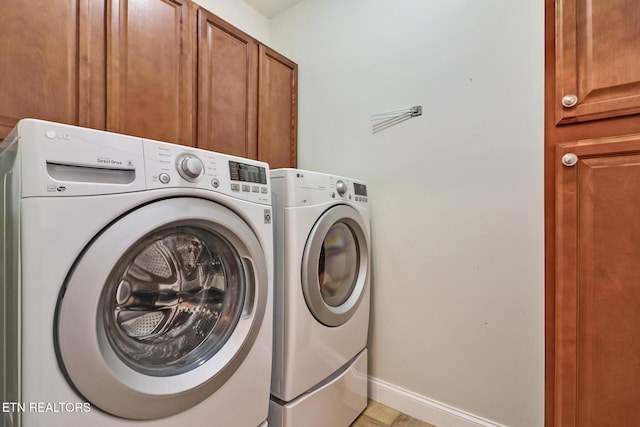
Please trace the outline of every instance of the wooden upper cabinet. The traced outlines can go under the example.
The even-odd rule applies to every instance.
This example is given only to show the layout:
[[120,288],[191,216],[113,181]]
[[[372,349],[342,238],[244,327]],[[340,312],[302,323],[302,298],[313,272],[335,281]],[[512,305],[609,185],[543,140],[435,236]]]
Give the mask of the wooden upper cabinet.
[[244,157],[257,158],[257,84],[258,50],[256,41],[246,34],[205,10],[198,9],[198,128],[197,147]]
[[555,366],[555,427],[640,426],[640,420],[640,316],[640,199],[640,134],[559,144],[556,149],[556,232],[557,248]]
[[192,3],[187,0],[107,0],[107,65],[106,69],[107,83],[107,130],[142,137],[194,146],[193,88],[192,43]]
[[221,152],[260,160],[269,163],[271,168],[296,167],[297,123],[297,64],[258,42],[248,35],[205,10],[199,9],[198,17],[198,147]]
[[94,48],[94,44],[100,40],[104,26],[104,9],[102,0],[23,0],[19,1],[0,1],[0,85],[0,139],[4,138],[21,118],[35,118],[85,126],[104,127],[104,105],[98,100],[104,93],[104,77],[100,70],[104,67],[104,52]]
[[272,167],[295,167],[297,135],[297,65],[228,23],[188,0],[0,0],[0,139],[4,138],[21,118],[31,117],[197,147],[269,162]]
[[[640,113],[640,67],[638,63],[640,55],[640,10],[637,0],[556,0],[556,91],[554,103],[556,112],[556,123],[570,123]],[[575,96],[576,104],[572,107],[572,97]]]
[[272,169],[284,167],[297,167],[297,65],[268,47],[260,45],[260,55],[258,135],[258,160],[268,162]]

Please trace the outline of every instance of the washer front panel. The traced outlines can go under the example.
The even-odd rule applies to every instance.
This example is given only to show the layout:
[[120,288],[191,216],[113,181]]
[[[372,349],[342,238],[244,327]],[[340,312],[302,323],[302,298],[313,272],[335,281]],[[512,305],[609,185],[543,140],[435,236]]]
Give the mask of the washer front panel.
[[355,210],[347,205],[337,205],[324,212],[313,228],[308,238],[303,257],[302,270],[302,288],[306,302],[313,316],[321,323],[328,326],[339,326],[348,321],[357,309],[362,298],[367,281],[368,263],[368,244],[364,230],[366,229],[361,217]]
[[179,197],[157,201],[132,211],[102,231],[77,260],[61,293],[57,314],[57,345],[58,357],[68,379],[81,395],[94,405],[111,414],[128,419],[153,419],[167,417],[191,407],[209,396],[222,386],[244,360],[258,334],[267,307],[268,273],[263,249],[250,227],[232,211],[212,201],[188,197]]

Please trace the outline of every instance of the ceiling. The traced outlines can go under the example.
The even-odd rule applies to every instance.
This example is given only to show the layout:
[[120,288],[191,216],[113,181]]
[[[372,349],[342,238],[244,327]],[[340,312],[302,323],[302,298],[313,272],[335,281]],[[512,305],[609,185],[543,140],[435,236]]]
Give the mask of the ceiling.
[[269,18],[273,17],[285,10],[299,3],[304,0],[243,0],[248,4],[262,14]]

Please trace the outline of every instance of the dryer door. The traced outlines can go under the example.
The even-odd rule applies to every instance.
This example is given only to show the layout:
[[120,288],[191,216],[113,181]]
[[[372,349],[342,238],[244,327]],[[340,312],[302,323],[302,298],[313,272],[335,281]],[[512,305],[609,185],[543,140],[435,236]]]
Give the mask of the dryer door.
[[368,260],[369,250],[365,232],[366,228],[360,215],[356,210],[346,205],[337,205],[326,211],[315,224],[308,238],[303,258],[302,273],[302,286],[306,302],[311,312],[317,320],[328,326],[338,326],[348,321],[359,306],[368,282]]
[[184,197],[164,200],[145,205],[123,216],[101,232],[80,256],[68,277],[57,308],[57,348],[59,359],[69,381],[92,404],[116,416],[132,419],[155,419],[169,416],[193,406],[219,389],[240,365],[251,348],[262,324],[267,301],[268,273],[264,251],[250,227],[237,215],[228,209],[211,201]]

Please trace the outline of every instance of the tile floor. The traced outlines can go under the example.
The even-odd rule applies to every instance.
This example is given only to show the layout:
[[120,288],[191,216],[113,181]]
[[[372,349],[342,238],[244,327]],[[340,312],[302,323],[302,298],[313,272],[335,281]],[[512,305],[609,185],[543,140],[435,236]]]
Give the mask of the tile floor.
[[350,427],[437,427],[430,424],[410,417],[394,409],[373,400],[369,400],[368,405],[364,412],[354,422]]

